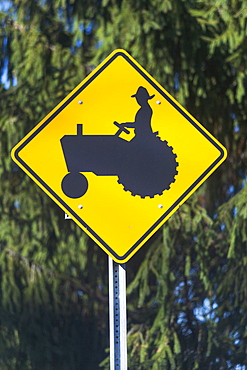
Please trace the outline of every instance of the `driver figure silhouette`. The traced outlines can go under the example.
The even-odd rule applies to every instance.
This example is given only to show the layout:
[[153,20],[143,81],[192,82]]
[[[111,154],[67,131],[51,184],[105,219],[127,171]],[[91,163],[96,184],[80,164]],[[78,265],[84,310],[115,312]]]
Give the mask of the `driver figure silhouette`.
[[140,86],[135,94],[130,97],[135,97],[137,102],[141,107],[137,112],[135,116],[135,121],[133,122],[124,122],[117,125],[122,126],[130,128],[134,128],[136,138],[141,139],[145,139],[149,137],[153,132],[151,126],[151,120],[153,112],[148,102],[148,100],[152,99],[155,95],[149,95],[148,91],[144,87]]

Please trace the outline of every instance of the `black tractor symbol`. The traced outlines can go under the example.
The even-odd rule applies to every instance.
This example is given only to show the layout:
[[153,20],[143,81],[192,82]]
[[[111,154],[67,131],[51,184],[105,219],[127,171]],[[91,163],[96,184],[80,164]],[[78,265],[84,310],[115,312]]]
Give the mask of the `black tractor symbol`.
[[[61,143],[68,171],[62,181],[62,189],[66,196],[73,198],[78,198],[84,195],[88,188],[88,182],[85,176],[80,172],[92,172],[98,176],[118,176],[118,182],[123,185],[125,191],[130,191],[133,196],[138,195],[143,198],[158,195],[162,195],[163,191],[170,188],[171,183],[175,182],[175,177],[178,173],[177,168],[178,164],[172,147],[167,145],[167,141],[162,141],[158,135],[158,132],[153,132],[151,125],[151,120],[153,112],[148,102],[154,95],[150,96],[145,88],[140,86],[137,91],[137,93],[131,97],[135,97],[140,107],[136,114],[134,122],[126,122],[122,123],[114,122],[118,129],[115,135],[83,135],[81,124],[77,125],[77,135],[66,135],[61,139]],[[135,134],[133,140],[127,141],[119,137],[122,131],[128,134],[127,128],[134,128]]]

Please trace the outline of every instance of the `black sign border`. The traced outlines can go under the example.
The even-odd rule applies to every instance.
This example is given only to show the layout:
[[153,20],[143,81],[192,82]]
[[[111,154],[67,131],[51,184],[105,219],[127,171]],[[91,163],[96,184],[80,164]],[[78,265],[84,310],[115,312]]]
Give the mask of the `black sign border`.
[[[225,153],[221,146],[210,136],[169,97],[151,78],[122,51],[118,51],[108,60],[81,86],[73,94],[32,134],[18,147],[14,153],[16,160],[48,191],[68,212],[74,216],[77,220],[87,231],[91,235],[119,261],[125,260],[162,222],[177,206],[181,204],[183,200],[209,173],[224,157]],[[106,68],[118,57],[122,56],[133,68],[145,78],[147,82],[151,85],[181,114],[208,140],[219,150],[219,156],[207,169],[177,200],[145,233],[123,256],[119,256],[111,247],[102,240],[100,236],[91,229],[65,202],[40,178],[19,156],[20,151],[45,127],[72,101]]]

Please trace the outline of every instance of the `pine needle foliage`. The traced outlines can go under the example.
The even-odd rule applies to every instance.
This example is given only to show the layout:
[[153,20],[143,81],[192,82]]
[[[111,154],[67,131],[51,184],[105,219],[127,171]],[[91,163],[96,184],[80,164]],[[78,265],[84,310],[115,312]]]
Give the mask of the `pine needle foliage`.
[[7,2],[2,0],[0,4],[0,71],[2,78],[0,88],[1,105],[0,124],[0,315],[0,369],[84,370],[109,369],[107,256],[71,221],[65,221],[62,211],[25,175],[13,163],[10,157],[10,149],[53,108],[105,57],[115,48],[124,48],[146,69],[213,134],[228,148],[228,159],[127,264],[128,344],[129,368],[135,370],[202,370],[237,369],[246,366],[247,238],[246,150],[247,128],[246,122],[247,0],[188,1],[184,0],[16,0]]

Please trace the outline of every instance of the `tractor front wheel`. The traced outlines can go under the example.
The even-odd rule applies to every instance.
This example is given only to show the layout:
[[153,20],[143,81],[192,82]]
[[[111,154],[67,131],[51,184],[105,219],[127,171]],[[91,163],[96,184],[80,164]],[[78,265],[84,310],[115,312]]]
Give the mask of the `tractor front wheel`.
[[71,198],[79,198],[83,196],[86,192],[88,188],[88,182],[86,178],[83,174],[75,172],[70,172],[72,173],[69,173],[63,178],[62,183],[62,189],[65,195]]

